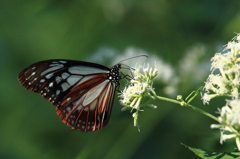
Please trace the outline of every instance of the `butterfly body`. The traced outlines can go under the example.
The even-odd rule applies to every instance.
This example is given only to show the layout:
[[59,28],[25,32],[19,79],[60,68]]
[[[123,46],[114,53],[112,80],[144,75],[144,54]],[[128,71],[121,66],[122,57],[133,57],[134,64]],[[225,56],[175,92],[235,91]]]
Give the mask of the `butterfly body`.
[[122,68],[120,63],[110,68],[97,64],[88,62],[71,60],[61,60],[50,60],[42,61],[32,64],[21,72],[18,77],[19,82],[27,89],[41,95],[55,106],[56,106],[56,112],[60,117],[63,122],[73,129],[77,129],[85,132],[90,131],[94,131],[100,129],[107,124],[110,118],[113,101],[116,88],[119,86],[119,80],[121,79],[119,71]]

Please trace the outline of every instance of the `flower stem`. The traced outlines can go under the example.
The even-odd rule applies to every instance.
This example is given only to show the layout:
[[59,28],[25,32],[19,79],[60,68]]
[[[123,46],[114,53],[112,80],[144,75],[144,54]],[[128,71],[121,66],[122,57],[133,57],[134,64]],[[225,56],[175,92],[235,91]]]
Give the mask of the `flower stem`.
[[178,104],[182,106],[186,106],[192,108],[192,109],[201,113],[213,119],[213,120],[217,120],[215,121],[219,122],[218,118],[209,113],[208,113],[203,110],[189,104],[184,102],[185,101],[180,101],[167,98],[159,96],[155,96],[156,98],[162,100],[167,101]]
[[175,100],[164,97],[163,97],[156,95],[156,92],[151,88],[150,88],[152,95],[153,93],[154,98],[155,98],[166,101],[178,104],[182,106],[186,106],[192,108],[192,109],[201,113],[209,117],[218,122],[219,122],[218,118],[207,112],[206,112],[203,110],[191,105],[188,103],[187,104],[184,100],[178,101],[180,100]]
[[189,104],[184,105],[188,107],[189,107],[207,116],[218,122],[219,122],[218,118],[209,113],[204,111],[204,110],[198,108]]

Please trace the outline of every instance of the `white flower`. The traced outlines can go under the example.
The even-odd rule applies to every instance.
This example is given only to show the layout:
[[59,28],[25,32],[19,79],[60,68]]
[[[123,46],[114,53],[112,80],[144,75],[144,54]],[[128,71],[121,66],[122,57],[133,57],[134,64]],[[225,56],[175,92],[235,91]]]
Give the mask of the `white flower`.
[[134,126],[138,126],[137,122],[138,120],[138,112],[143,110],[142,109],[145,107],[155,108],[157,107],[144,101],[145,98],[149,98],[148,101],[155,97],[153,97],[154,89],[152,87],[154,77],[156,77],[159,70],[155,67],[153,68],[148,65],[139,66],[141,65],[135,66],[137,67],[133,69],[132,74],[133,76],[131,80],[126,86],[120,95],[120,103],[125,107],[121,110],[125,110],[129,109],[134,110],[136,111],[133,114],[134,122]]
[[146,65],[141,66],[139,65],[138,67],[134,68],[132,72],[133,76],[131,80],[124,89],[120,95],[121,100],[120,101],[123,105],[129,107],[134,108],[139,110],[140,109],[139,104],[140,106],[141,101],[145,96],[149,96],[150,90],[153,90],[152,85],[154,77],[158,76],[157,75],[158,70],[156,67],[152,68],[149,67],[149,65],[145,66]]
[[202,95],[202,99],[204,104],[209,104],[209,101],[214,98],[218,96],[217,94],[210,94],[204,93],[206,94]]
[[240,100],[238,99],[234,100],[227,100],[227,102],[225,106],[220,109],[219,110],[220,115],[218,118],[220,123],[218,124],[213,124],[212,123],[211,128],[220,128],[221,132],[221,138],[220,142],[221,144],[227,139],[236,138],[236,142],[239,150],[240,150],[240,145],[239,141],[240,135]]
[[203,104],[207,103],[208,104],[210,100],[216,97],[221,96],[226,96],[232,100],[225,100],[227,101],[225,106],[218,110],[220,115],[218,119],[219,124],[212,124],[210,128],[216,128],[220,129],[221,133],[221,137],[220,142],[221,143],[228,139],[235,138],[238,149],[240,152],[240,95],[239,91],[240,79],[240,56],[239,58],[240,50],[240,33],[234,39],[227,44],[224,50],[224,53],[216,53],[212,59],[211,58],[212,64],[211,69],[212,71],[207,80],[204,87],[205,92],[202,96]]
[[240,49],[240,34],[238,34],[233,40],[226,45],[225,50],[224,48],[225,53],[216,53],[212,59],[211,58],[212,64],[211,69],[212,71],[207,80],[203,89],[206,92],[202,95],[202,99],[204,103],[204,104],[209,102],[212,98],[209,98],[210,94],[212,97],[223,96],[228,96],[234,99],[238,99],[240,94],[239,95],[240,74],[240,67],[239,63],[240,59],[239,57]]

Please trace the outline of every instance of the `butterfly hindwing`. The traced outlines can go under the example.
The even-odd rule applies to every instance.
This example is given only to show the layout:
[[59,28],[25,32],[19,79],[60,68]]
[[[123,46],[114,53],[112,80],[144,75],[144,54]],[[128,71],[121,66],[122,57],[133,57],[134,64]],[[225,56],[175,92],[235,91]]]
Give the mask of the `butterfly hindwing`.
[[[74,90],[67,95],[65,100],[64,101],[62,106],[58,108],[57,109],[57,114],[61,117],[62,121],[72,128],[76,128],[81,130],[82,131],[92,131],[100,129],[104,126],[106,125],[109,120],[111,112],[112,106],[115,90],[115,83],[111,83],[104,81],[103,82],[96,86],[91,88],[85,92],[80,93],[76,92],[78,89]],[[77,95],[74,97],[71,95],[72,94]],[[79,87],[84,87],[84,85],[82,86],[80,85]],[[91,81],[90,79],[89,82]]]

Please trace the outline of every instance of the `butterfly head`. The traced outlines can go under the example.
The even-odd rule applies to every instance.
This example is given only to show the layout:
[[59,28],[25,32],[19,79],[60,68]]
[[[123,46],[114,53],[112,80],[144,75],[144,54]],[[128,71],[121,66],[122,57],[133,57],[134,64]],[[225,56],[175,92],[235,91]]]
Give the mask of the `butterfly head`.
[[119,63],[115,65],[110,69],[108,76],[108,80],[111,82],[113,82],[117,84],[118,86],[120,84],[119,81],[121,78],[120,73],[121,65],[123,65]]

